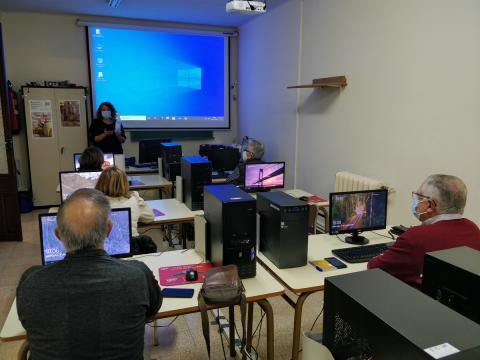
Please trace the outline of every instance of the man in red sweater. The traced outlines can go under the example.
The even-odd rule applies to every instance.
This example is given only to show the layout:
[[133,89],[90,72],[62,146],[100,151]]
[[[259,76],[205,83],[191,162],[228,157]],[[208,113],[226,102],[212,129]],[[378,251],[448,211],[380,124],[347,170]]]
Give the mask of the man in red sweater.
[[467,189],[462,180],[457,177],[448,175],[430,175],[422,184],[416,192],[412,193],[412,214],[423,223],[421,225],[412,227],[398,237],[395,243],[384,253],[370,260],[367,265],[369,269],[380,268],[401,280],[419,289],[421,288],[424,258],[424,254],[428,252],[462,246],[468,246],[480,250],[480,229],[471,221],[462,217],[466,201]]

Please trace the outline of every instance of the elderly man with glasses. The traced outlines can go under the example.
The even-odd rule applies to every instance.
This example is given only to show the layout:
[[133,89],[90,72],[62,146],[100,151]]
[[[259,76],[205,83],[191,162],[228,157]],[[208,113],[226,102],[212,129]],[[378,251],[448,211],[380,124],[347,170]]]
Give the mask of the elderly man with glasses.
[[421,288],[424,257],[425,253],[433,251],[463,246],[467,246],[480,250],[480,230],[473,222],[463,217],[463,213],[466,202],[467,190],[462,180],[455,176],[435,174],[428,177],[416,191],[412,193],[412,214],[423,223],[421,225],[412,227],[398,237],[395,243],[384,253],[370,260],[367,268],[380,268],[416,288]]

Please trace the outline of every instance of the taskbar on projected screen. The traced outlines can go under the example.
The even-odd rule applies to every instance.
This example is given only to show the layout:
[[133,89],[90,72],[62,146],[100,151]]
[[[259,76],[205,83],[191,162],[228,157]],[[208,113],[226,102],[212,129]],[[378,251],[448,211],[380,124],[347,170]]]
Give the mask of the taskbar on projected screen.
[[154,116],[134,115],[136,116],[128,115],[121,115],[120,118],[124,127],[127,128],[136,128],[134,127],[147,128],[165,127],[174,128],[182,128],[187,127],[196,128],[228,128],[229,126],[228,120],[223,117],[217,116]]

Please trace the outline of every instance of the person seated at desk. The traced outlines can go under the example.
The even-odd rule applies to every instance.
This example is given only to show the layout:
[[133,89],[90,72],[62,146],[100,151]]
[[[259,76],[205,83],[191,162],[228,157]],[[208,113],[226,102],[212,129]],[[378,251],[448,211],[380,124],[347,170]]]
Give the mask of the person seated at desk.
[[80,163],[79,171],[102,171],[103,166],[104,162],[104,155],[102,151],[98,148],[94,146],[90,146],[85,149],[82,153],[80,157],[79,163]]
[[110,206],[104,194],[94,189],[80,189],[73,193],[59,208],[55,233],[65,247],[67,254],[63,260],[46,266],[34,266],[27,270],[22,276],[17,289],[17,308],[19,319],[26,330],[32,359],[126,359],[143,359],[145,323],[147,319],[157,313],[162,303],[162,297],[158,283],[150,269],[143,263],[135,260],[129,261],[112,258],[104,251],[104,241],[112,229],[112,222],[110,218]]
[[237,166],[231,174],[227,178],[227,182],[236,185],[244,185],[245,167],[245,163],[250,163],[261,162],[262,158],[264,154],[264,145],[255,139],[249,138],[247,141],[243,151],[242,152],[242,157],[239,162]]
[[423,224],[410,228],[397,238],[394,244],[384,253],[370,260],[367,265],[369,269],[379,268],[416,288],[421,288],[424,257],[425,253],[440,250],[462,246],[468,246],[480,250],[480,231],[476,224],[462,216],[466,202],[467,189],[462,180],[455,176],[436,174],[428,177],[416,191],[412,193],[412,213]]
[[91,141],[105,153],[123,154],[123,150],[122,145],[126,140],[125,132],[114,106],[109,102],[103,102],[99,107],[96,114],[96,118],[93,120],[89,130],[89,137]]
[[154,218],[153,210],[150,207],[139,195],[137,191],[130,191],[128,179],[126,173],[117,167],[113,166],[104,170],[100,176],[95,187],[98,190],[104,193],[107,197],[112,208],[123,208],[127,207],[131,209],[132,251],[133,254],[153,253],[157,251],[157,248],[151,237],[147,235],[139,235],[138,230],[138,222],[147,223],[152,222]]

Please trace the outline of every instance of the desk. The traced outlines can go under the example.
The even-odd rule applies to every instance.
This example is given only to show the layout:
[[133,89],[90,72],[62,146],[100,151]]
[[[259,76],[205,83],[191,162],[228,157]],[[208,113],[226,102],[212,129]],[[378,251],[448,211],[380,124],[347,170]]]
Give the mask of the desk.
[[[247,346],[251,346],[252,334],[252,327],[253,303],[256,302],[265,311],[267,320],[267,358],[272,360],[274,359],[273,316],[273,311],[268,298],[284,294],[284,289],[262,266],[257,266],[257,273],[255,278],[244,279],[243,282],[245,288],[248,305],[247,328]],[[165,266],[183,265],[199,263],[204,260],[192,249],[187,251],[182,250],[153,254],[141,255],[132,258],[143,262],[148,266],[158,281],[158,268]],[[195,292],[193,297],[187,299],[165,298],[161,308],[154,318],[157,319],[199,312],[197,297],[202,284],[198,283],[179,286],[180,287],[194,288]],[[11,341],[24,339],[26,335],[25,330],[19,321],[16,309],[16,301],[14,301],[11,307],[5,323],[0,333],[0,340],[5,341]]]
[[150,167],[143,168],[139,168],[131,166],[127,167],[126,166],[125,173],[126,171],[127,175],[138,174],[158,174],[158,168],[148,168]]
[[159,191],[160,198],[162,198],[162,191],[164,190],[168,197],[172,197],[172,192],[173,186],[172,182],[171,182],[157,174],[147,174],[143,175],[131,175],[127,177],[131,183],[130,188],[132,190],[141,190],[158,189]]
[[159,210],[166,215],[156,216],[154,221],[145,225],[159,224],[163,225],[168,224],[178,223],[193,222],[195,215],[203,215],[203,210],[191,211],[185,204],[180,202],[176,199],[163,199],[159,200],[150,200],[144,201],[153,209]]
[[[324,290],[324,282],[326,277],[339,275],[366,270],[367,266],[367,262],[354,264],[346,263],[348,268],[324,272],[317,271],[310,263],[302,267],[283,269],[279,269],[266,257],[260,251],[257,258],[258,262],[262,265],[282,284],[291,291],[299,296],[296,302],[284,294],[284,299],[295,309],[292,352],[292,359],[298,359],[303,304],[308,296],[315,292]],[[339,248],[343,248],[355,246],[340,241],[337,237],[326,234],[319,235],[310,235],[308,241],[308,261],[317,260],[333,256],[331,250]],[[376,233],[386,235],[388,238],[369,232],[366,233],[366,237],[370,240],[370,244],[376,244],[390,242],[393,240],[388,236],[386,229]]]

